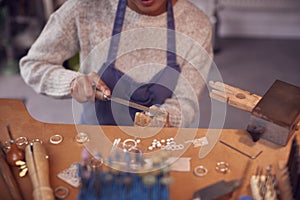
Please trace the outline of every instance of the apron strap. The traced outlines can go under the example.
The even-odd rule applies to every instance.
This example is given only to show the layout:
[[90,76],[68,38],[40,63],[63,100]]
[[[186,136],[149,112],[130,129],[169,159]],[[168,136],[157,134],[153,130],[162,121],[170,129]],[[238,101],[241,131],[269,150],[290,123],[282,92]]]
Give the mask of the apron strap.
[[[122,29],[124,21],[127,3],[127,0],[119,0],[117,11],[115,18],[115,20],[112,32],[112,38],[110,42],[110,45],[107,59],[106,63],[110,66],[114,66],[117,55],[120,38],[120,36]],[[168,0],[167,7],[167,66],[172,66],[176,64],[177,63],[176,58],[176,43],[175,28],[174,15],[172,3],[172,0]]]
[[127,0],[119,0],[117,11],[115,18],[115,20],[112,32],[112,38],[110,42],[110,45],[107,59],[106,63],[110,66],[114,66],[117,55],[120,38],[120,34],[122,30],[124,20],[125,16],[126,8],[127,4]]

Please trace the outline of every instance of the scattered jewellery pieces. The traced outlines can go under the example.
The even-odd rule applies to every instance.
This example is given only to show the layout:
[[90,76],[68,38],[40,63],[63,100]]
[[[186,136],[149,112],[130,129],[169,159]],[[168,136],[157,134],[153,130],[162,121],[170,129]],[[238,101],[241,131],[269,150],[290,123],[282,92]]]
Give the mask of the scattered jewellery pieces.
[[168,144],[164,146],[161,146],[162,151],[163,150],[172,151],[176,151],[184,149],[184,145],[180,144],[176,144],[176,143],[177,142],[173,141]]
[[229,172],[229,164],[226,162],[220,161],[222,162],[217,162],[216,167],[215,166],[216,171],[220,172],[225,174],[225,173]]
[[230,148],[249,158],[251,159],[255,159],[263,152],[262,150],[260,151],[255,155],[250,155],[240,150],[235,147],[232,147],[234,146],[228,144],[221,140],[220,139],[220,143],[221,143]]
[[67,183],[74,187],[79,187],[80,185],[80,179],[78,175],[78,168],[77,163],[73,163],[70,167],[64,170],[57,174],[57,177],[61,179]]
[[129,152],[136,148],[137,146],[137,141],[133,139],[125,139],[122,144],[122,147],[124,151],[128,151]]
[[75,140],[76,142],[80,144],[82,144],[88,142],[89,140],[88,134],[84,132],[80,132],[76,135]]
[[60,187],[55,188],[54,192],[54,196],[55,196],[57,200],[62,200],[67,198],[69,194],[69,189],[63,186],[58,186]]
[[203,176],[207,175],[208,171],[208,169],[202,165],[198,165],[200,166],[195,167],[193,173],[194,171],[194,175],[199,177],[203,177]]
[[184,142],[187,143],[193,143],[193,144],[195,148],[197,147],[201,147],[207,145],[208,143],[207,137],[203,137],[195,139],[191,140],[188,140]]
[[19,175],[20,177],[24,177],[27,173],[28,171],[28,167],[26,166],[26,162],[19,160],[20,161],[16,161],[15,164],[15,165],[19,167],[20,170]]
[[27,137],[23,136],[16,138],[15,142],[18,147],[21,148],[26,148],[24,147],[28,144],[28,140]]
[[276,200],[278,199],[277,194],[277,190],[278,182],[275,175],[271,173],[272,169],[271,165],[267,167],[266,168],[266,172],[267,173],[263,174],[263,168],[257,167],[256,174],[251,177],[250,181],[250,185],[253,197],[256,200],[263,200],[261,199],[268,200]]
[[63,140],[63,136],[62,136],[58,134],[54,134],[56,135],[52,135],[49,140],[51,144],[52,144],[56,145],[61,143]]
[[6,159],[8,163],[12,166],[16,166],[16,161],[20,161],[18,160],[24,161],[25,157],[24,151],[19,148],[18,147],[15,141],[12,136],[9,125],[6,126],[10,139],[10,149],[6,154]]
[[159,148],[163,150],[174,151],[181,150],[185,147],[184,146],[183,144],[176,144],[176,143],[173,137],[170,137],[172,138],[158,140],[156,139],[153,140],[151,146],[148,147],[148,150],[151,151],[157,148]]

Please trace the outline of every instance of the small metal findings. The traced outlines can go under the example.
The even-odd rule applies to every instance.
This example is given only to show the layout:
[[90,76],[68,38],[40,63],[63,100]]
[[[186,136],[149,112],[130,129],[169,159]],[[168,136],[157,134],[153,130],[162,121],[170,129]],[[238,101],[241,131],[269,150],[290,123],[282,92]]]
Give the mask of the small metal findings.
[[57,134],[54,135],[50,137],[50,143],[52,144],[56,144],[54,145],[59,144],[63,141],[63,137],[61,135]]
[[19,177],[23,177],[27,174],[28,170],[27,165],[26,167],[26,162],[22,161],[23,160],[19,160],[15,162],[15,164],[18,168],[19,167],[20,172],[19,173]]
[[24,169],[23,167],[19,173],[19,177],[21,177],[21,178],[25,176],[27,173],[28,172],[28,168],[26,167],[24,167]]
[[14,163],[18,166],[26,165],[26,162],[22,161],[23,160],[19,160]]
[[75,140],[76,142],[81,144],[84,143],[88,142],[89,140],[87,133],[81,132],[80,132],[76,135]]
[[148,150],[152,151],[154,149],[152,148],[154,147],[150,146],[149,145]]
[[155,149],[156,148],[160,148],[164,150],[180,150],[184,148],[185,147],[181,144],[177,145],[174,138],[170,137],[172,138],[157,140],[159,139],[153,139],[152,144],[151,142],[151,146],[148,147],[148,151],[149,149],[150,151]]
[[132,139],[127,139],[123,141],[122,146],[124,151],[130,151],[136,148],[137,146],[137,144],[136,140]]
[[135,140],[138,145],[141,141],[140,139],[139,139],[137,139]]
[[194,175],[199,177],[203,177],[204,176],[208,173],[208,169],[202,165],[198,165],[200,166],[195,167],[193,173],[194,171]]
[[4,150],[6,153],[10,151],[11,147],[10,145],[10,141],[5,141],[4,146]]
[[15,142],[18,147],[22,147],[28,144],[28,139],[26,137],[22,136],[17,138],[16,137]]
[[217,162],[216,167],[215,166],[216,171],[223,173],[227,173],[229,170],[229,164],[226,162],[222,162],[224,161],[220,162]]
[[103,162],[103,159],[101,158],[98,159],[93,157],[89,159],[88,164],[91,169],[98,169],[102,166]]
[[44,142],[38,138],[36,138],[32,140],[31,143],[32,144],[36,142],[38,142],[42,144]]
[[60,187],[55,188],[54,193],[54,197],[55,195],[56,199],[61,200],[66,199],[68,197],[69,193],[69,189],[65,187],[61,186],[58,186]]

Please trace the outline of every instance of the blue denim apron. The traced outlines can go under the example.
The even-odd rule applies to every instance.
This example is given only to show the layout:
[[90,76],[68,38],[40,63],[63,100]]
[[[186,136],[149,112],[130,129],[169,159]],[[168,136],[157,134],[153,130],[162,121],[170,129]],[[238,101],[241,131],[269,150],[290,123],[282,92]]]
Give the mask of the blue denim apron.
[[[171,0],[168,0],[167,13],[167,27],[168,25],[167,34],[167,66],[156,74],[148,83],[138,83],[130,77],[115,68],[115,61],[117,56],[118,46],[120,39],[120,35],[122,28],[127,4],[127,0],[120,0],[118,4],[117,13],[115,18],[111,41],[107,60],[103,65],[98,72],[98,74],[111,90],[113,96],[128,100],[149,107],[153,105],[162,105],[166,99],[171,97],[175,88],[180,71],[180,68],[176,60],[176,56],[175,27],[173,11]],[[95,100],[95,109],[97,118],[99,125],[120,125],[124,126],[133,125],[134,116],[139,110],[135,109],[109,101]]]

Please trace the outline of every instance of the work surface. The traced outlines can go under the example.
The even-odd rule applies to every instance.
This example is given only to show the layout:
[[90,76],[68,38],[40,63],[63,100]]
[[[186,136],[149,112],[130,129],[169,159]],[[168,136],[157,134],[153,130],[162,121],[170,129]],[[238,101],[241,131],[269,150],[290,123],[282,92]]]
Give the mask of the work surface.
[[[171,199],[187,200],[192,198],[194,192],[199,189],[221,180],[229,181],[235,179],[246,178],[241,187],[232,194],[232,199],[236,199],[240,196],[246,194],[250,194],[249,181],[250,176],[255,174],[257,166],[265,167],[271,163],[274,169],[277,165],[278,161],[286,162],[290,149],[291,139],[286,147],[282,147],[262,139],[255,143],[251,139],[246,130],[219,130],[222,132],[219,139],[251,155],[256,155],[259,151],[263,151],[261,155],[255,159],[251,159],[234,150],[229,148],[222,143],[218,142],[210,153],[206,157],[199,159],[198,155],[200,147],[196,148],[191,144],[181,157],[190,157],[191,172],[182,172],[172,171],[171,174],[174,179],[174,183],[170,186]],[[67,199],[76,199],[79,189],[71,186],[57,177],[58,173],[70,167],[71,163],[81,162],[81,154],[83,146],[75,142],[74,138],[77,134],[79,129],[83,130],[91,135],[94,134],[96,139],[99,137],[99,141],[91,140],[92,142],[101,144],[101,138],[97,135],[99,131],[100,126],[79,126],[71,125],[42,123],[32,118],[28,113],[24,104],[20,100],[6,99],[0,99],[0,141],[7,141],[9,137],[5,128],[9,123],[14,138],[25,136],[30,140],[38,138],[43,141],[49,156],[50,174],[50,182],[53,189],[59,186],[64,186],[70,189],[70,193]],[[154,138],[164,139],[177,136],[178,129],[174,128],[164,128],[158,134],[147,137],[148,130],[135,127],[126,127],[102,126],[101,130],[111,142],[116,138],[128,139],[133,137],[124,133],[124,129],[133,132],[138,132],[141,140],[140,145],[147,147],[151,143]],[[23,178],[17,178],[25,199],[32,199],[32,185],[28,174]],[[207,129],[184,129],[181,131],[187,134],[196,134],[195,138],[199,138],[207,135]],[[221,161],[229,163],[230,167],[230,171],[225,174],[215,171],[216,163]],[[204,165],[208,170],[207,176],[198,177],[193,174],[193,169],[199,165]],[[62,135],[64,139],[62,143],[56,145],[49,143],[49,139],[53,134],[58,134]],[[0,197],[8,197],[3,194],[3,181],[1,181],[0,188],[1,193]],[[300,135],[299,130],[296,135]]]

